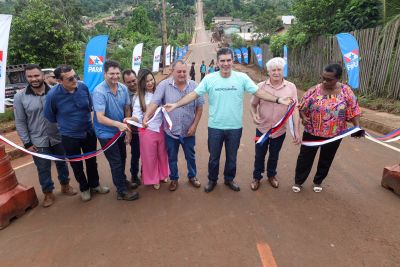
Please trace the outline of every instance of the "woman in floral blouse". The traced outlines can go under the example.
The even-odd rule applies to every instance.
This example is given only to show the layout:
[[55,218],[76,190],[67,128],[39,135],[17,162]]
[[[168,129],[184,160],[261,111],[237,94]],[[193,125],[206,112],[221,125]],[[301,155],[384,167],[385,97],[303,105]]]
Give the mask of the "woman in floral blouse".
[[[303,135],[303,141],[325,140],[341,134],[347,128],[346,122],[351,121],[354,126],[359,126],[360,108],[356,97],[349,86],[339,82],[342,72],[342,67],[338,64],[330,64],[324,67],[321,77],[322,82],[311,88],[305,93],[299,104],[300,115],[302,123],[305,127]],[[295,192],[300,192],[303,184],[306,180],[311,170],[315,156],[319,148],[321,148],[319,160],[316,174],[314,178],[314,192],[322,192],[321,184],[328,174],[329,170],[342,139],[338,140],[321,146],[308,146],[302,145],[297,161],[295,173],[295,185],[291,188]]]

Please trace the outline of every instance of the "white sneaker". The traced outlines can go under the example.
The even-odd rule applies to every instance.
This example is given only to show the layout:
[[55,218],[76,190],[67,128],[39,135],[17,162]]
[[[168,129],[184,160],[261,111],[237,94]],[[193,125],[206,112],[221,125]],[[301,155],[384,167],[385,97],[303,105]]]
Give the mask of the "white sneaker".
[[86,202],[87,201],[91,200],[91,195],[90,190],[90,189],[83,192],[81,192],[81,197],[82,201]]
[[92,191],[96,193],[102,194],[106,194],[110,192],[110,189],[108,187],[99,185],[100,186],[98,186],[94,188],[92,188]]

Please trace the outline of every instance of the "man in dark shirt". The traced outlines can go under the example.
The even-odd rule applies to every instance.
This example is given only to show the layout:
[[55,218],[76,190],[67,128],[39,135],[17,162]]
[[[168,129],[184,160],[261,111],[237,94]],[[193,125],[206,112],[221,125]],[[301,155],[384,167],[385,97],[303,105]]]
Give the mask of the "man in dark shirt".
[[[62,138],[62,142],[67,155],[78,155],[82,153],[92,152],[96,150],[97,142],[93,127],[91,114],[93,103],[88,88],[85,84],[78,82],[75,72],[70,66],[63,65],[56,68],[54,73],[59,83],[49,92],[44,111],[46,118],[51,122],[58,122]],[[83,201],[89,201],[91,198],[91,191],[97,193],[104,194],[109,192],[109,188],[100,185],[97,167],[96,157],[95,157],[85,160],[87,177],[83,169],[83,161],[70,162],[72,168],[76,179],[80,185],[81,197]]]

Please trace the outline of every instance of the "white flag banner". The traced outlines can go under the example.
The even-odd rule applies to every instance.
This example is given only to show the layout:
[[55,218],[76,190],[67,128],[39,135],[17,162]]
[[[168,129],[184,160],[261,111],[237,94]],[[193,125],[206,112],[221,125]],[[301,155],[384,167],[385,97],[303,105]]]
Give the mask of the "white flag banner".
[[11,15],[6,15],[0,14],[0,113],[4,113],[5,109],[5,89],[6,77],[7,55],[9,35],[12,17]]
[[132,63],[132,70],[134,70],[136,74],[138,74],[142,60],[142,55],[143,43],[140,43],[136,45],[133,50]]
[[170,61],[171,65],[174,61],[173,52],[174,54],[174,48],[175,47],[171,46],[170,59]]
[[161,53],[161,46],[158,46],[155,50],[153,60],[153,65],[152,72],[158,72],[159,70],[160,59]]
[[166,56],[165,61],[165,66],[169,66],[170,64],[171,51],[171,47],[169,44],[166,49],[165,58]]

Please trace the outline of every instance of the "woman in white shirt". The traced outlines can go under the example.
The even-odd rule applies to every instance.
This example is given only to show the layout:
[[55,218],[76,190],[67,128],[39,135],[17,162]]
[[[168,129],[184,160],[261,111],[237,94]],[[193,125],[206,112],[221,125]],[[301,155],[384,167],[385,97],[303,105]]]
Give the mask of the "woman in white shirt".
[[[153,185],[155,189],[160,189],[160,181],[164,182],[168,182],[169,171],[168,160],[164,133],[162,125],[163,121],[163,116],[161,111],[155,118],[150,121],[147,128],[143,128],[139,130],[140,149],[142,164],[142,174],[141,178],[144,185]],[[132,102],[133,108],[132,119],[137,122],[142,123],[143,118],[146,111],[146,107],[150,102],[156,88],[156,84],[155,79],[151,71],[147,69],[143,69],[139,71],[138,78],[138,96],[133,104]]]

